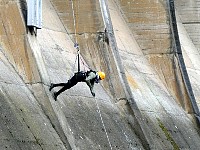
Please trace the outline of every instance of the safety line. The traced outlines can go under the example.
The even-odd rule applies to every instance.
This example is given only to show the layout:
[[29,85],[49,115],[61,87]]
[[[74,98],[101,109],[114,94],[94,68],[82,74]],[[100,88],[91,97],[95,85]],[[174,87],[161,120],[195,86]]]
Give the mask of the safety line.
[[77,36],[76,23],[76,18],[74,8],[74,2],[73,1],[75,0],[70,1],[72,2],[72,6],[73,16],[74,30],[75,38],[75,43],[77,43]]
[[78,54],[77,53],[75,60],[75,61],[72,68],[72,73],[70,77],[71,78],[74,74],[76,62],[78,58]]
[[[73,16],[74,28],[75,38],[75,42],[74,46],[77,50],[78,56],[77,54],[78,58],[78,72],[80,72],[80,54],[79,56],[80,52],[79,46],[77,42],[78,42],[77,39],[77,25],[76,18],[74,8],[74,4],[73,0],[72,1],[72,6]],[[79,13],[76,14],[77,16],[78,14]]]
[[88,68],[90,70],[91,69],[85,62],[81,56],[80,59],[84,67]]
[[108,134],[103,120],[99,106],[96,98],[94,96],[95,102],[96,100],[96,105],[98,109],[98,112],[100,116],[103,127],[105,131],[108,142],[111,150],[112,150],[112,148]]

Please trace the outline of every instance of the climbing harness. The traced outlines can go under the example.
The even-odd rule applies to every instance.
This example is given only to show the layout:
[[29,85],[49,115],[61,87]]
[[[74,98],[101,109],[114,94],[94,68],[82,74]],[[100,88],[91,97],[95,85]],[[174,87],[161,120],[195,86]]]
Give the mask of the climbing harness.
[[71,78],[73,76],[75,69],[76,63],[78,60],[78,72],[80,72],[80,64],[82,64],[84,68],[84,71],[86,71],[85,67],[86,68],[89,70],[90,70],[92,69],[88,66],[80,55],[80,51],[79,48],[77,48],[78,46],[78,44],[74,43],[77,44],[73,46],[77,49],[78,49],[77,51],[77,55],[76,56],[75,61],[72,68],[74,69],[72,69],[72,73]]

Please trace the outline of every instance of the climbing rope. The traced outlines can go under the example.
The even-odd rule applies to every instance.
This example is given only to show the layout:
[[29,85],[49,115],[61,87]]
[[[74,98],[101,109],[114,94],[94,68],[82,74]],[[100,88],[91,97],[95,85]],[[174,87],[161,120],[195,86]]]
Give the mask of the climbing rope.
[[[74,66],[73,67],[73,73],[74,71],[75,66],[77,59],[78,61],[78,71],[80,71],[80,51],[78,43],[77,32],[77,27],[78,29],[77,24],[78,26],[76,18],[78,14],[77,12],[76,15],[75,16],[75,12],[74,7],[75,9],[74,5],[74,1],[76,0],[71,0],[72,4],[73,18],[74,29],[75,39],[74,47],[77,49],[77,53],[78,53],[76,57]],[[96,102],[96,104],[98,111],[103,127],[105,131],[108,142],[111,150],[112,150],[112,148],[108,134],[103,120],[99,106],[96,98],[94,98]],[[90,67],[85,65],[84,61],[81,59],[81,60],[83,64],[84,65],[88,68],[90,69]]]
[[[82,64],[89,69],[92,69],[87,65],[85,64],[83,60],[80,56],[80,50],[78,42],[77,32],[78,28],[77,17],[78,17],[77,8],[75,4],[73,3],[78,0],[71,0],[73,16],[73,23],[74,29],[75,41],[74,46],[77,50],[77,56],[75,62],[75,64],[78,59],[78,73],[80,70],[80,59],[82,63]],[[74,73],[74,68],[73,71]]]
[[78,58],[78,54],[77,53],[75,60],[75,61],[72,68],[72,73],[70,77],[71,78],[74,74],[76,62]]
[[88,69],[91,70],[91,67],[88,66],[85,62],[82,57],[80,57],[81,63],[82,63],[84,67],[84,72],[86,67]]
[[112,145],[111,145],[109,137],[104,123],[101,113],[98,103],[96,98],[94,97],[98,111],[97,111],[99,114],[103,127],[105,131],[108,142],[111,150],[112,150]]
[[78,23],[77,25],[77,19],[76,21],[77,17],[78,16],[76,16],[78,14],[76,9],[76,15],[75,14],[75,12],[74,7],[75,9],[74,5],[74,1],[76,0],[71,0],[72,4],[73,20],[74,27],[75,41],[75,46],[78,46],[76,45],[78,41],[77,36],[77,30],[78,26],[77,28]]
[[[77,50],[77,55],[78,53],[77,57],[78,56],[77,60],[78,58],[78,72],[80,72],[80,51],[78,43],[77,32],[78,26],[76,18],[77,20],[77,14],[78,16],[77,10],[74,6],[74,0],[70,1],[72,2],[72,5],[73,19],[74,28],[75,40],[74,46]],[[75,15],[75,10],[73,9],[76,9],[76,13]]]

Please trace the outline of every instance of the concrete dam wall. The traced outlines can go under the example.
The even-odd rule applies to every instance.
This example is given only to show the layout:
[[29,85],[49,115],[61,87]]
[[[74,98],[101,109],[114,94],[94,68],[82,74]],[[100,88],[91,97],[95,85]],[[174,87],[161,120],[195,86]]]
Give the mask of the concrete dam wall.
[[[188,149],[195,150],[200,147],[199,120],[200,95],[199,74],[199,31],[198,0],[169,1],[159,0],[84,0],[42,0],[42,18],[43,26],[34,33],[26,26],[27,20],[27,0],[0,0],[0,119],[0,150],[109,150],[130,150],[149,149],[154,150],[167,149]],[[80,83],[59,95],[57,102],[52,98],[52,93],[60,88],[56,88],[50,93],[49,88],[50,83],[67,82],[77,69],[76,55],[78,50],[73,46],[76,40],[80,47],[81,61],[81,69],[85,71],[90,68],[106,72],[106,79],[95,85],[94,89],[97,96],[93,98],[88,87],[85,83]]]

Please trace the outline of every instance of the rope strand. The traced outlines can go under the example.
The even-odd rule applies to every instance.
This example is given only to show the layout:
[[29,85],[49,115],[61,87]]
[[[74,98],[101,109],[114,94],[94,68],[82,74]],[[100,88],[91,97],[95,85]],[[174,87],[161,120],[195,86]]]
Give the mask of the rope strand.
[[73,18],[74,28],[75,40],[75,44],[77,44],[77,35],[76,22],[76,18],[74,8],[74,2],[73,1],[75,0],[72,0],[72,4]]
[[73,18],[74,28],[75,38],[75,42],[74,46],[77,50],[78,56],[77,54],[78,58],[78,72],[80,72],[80,54],[79,56],[80,52],[79,45],[78,46],[77,32],[77,24],[76,17],[78,16],[75,16],[79,14],[76,12],[76,15],[74,10],[75,6],[74,8],[74,4],[73,0],[72,0],[72,4]]
[[78,56],[77,54],[76,57],[76,58],[72,68],[72,73],[70,77],[71,78],[73,76],[75,68],[76,63]]
[[102,124],[105,131],[108,142],[111,150],[112,150],[112,148],[108,134],[103,120],[99,106],[96,98],[94,98],[96,102],[96,104],[98,111],[99,115],[101,119]]

